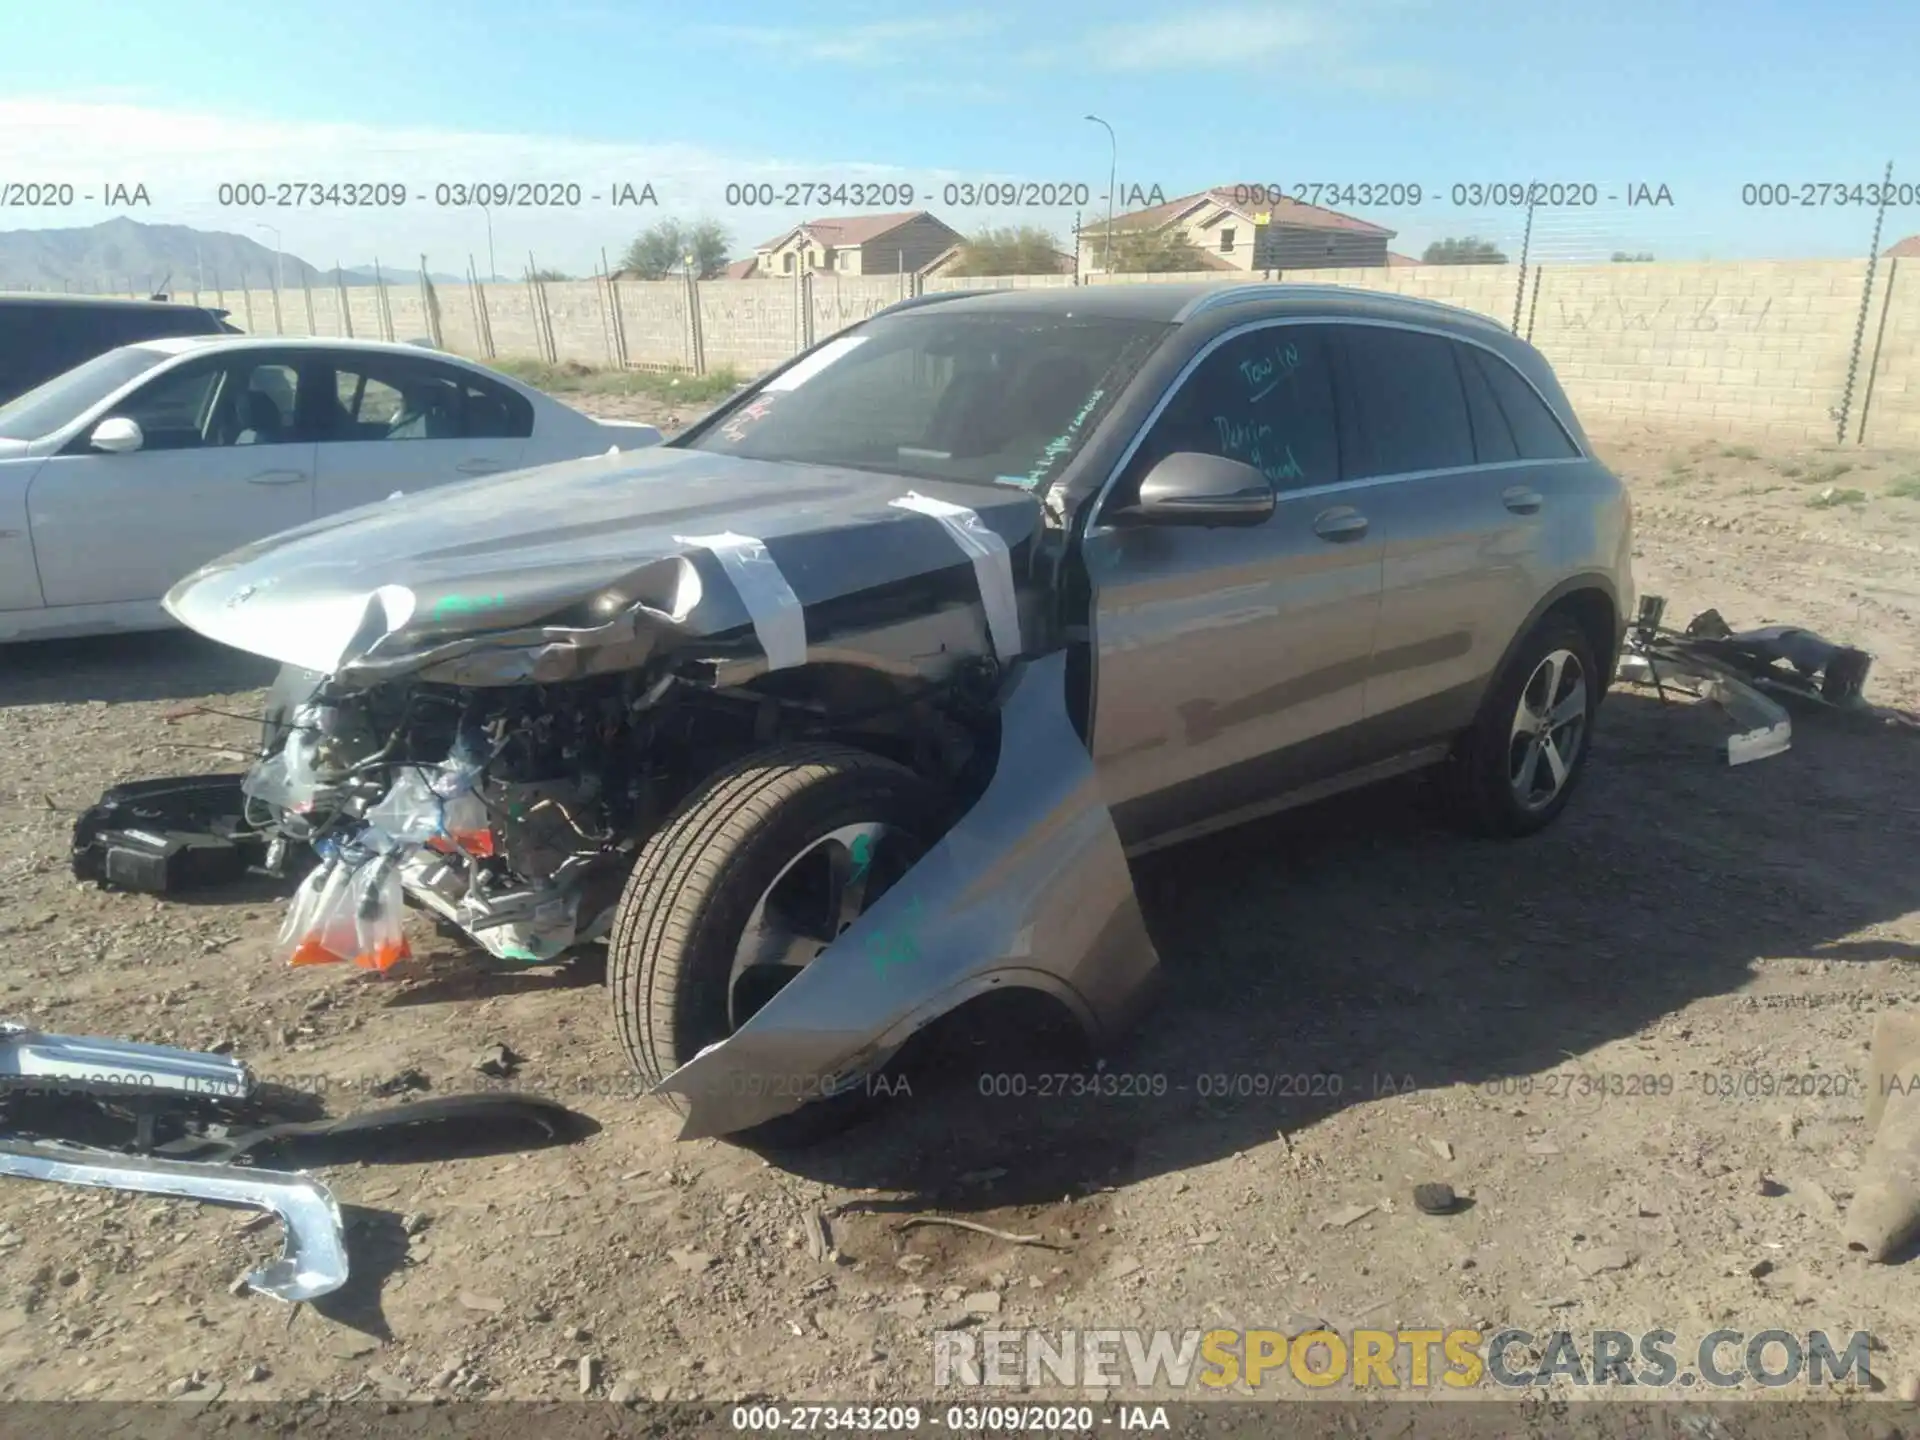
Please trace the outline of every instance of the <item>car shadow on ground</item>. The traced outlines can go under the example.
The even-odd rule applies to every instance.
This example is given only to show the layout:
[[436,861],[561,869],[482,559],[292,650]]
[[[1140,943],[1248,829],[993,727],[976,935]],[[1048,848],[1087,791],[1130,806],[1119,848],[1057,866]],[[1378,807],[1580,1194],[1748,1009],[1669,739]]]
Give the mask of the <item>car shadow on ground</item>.
[[1619,689],[1608,700],[1583,786],[1559,823],[1518,843],[1465,840],[1448,828],[1433,785],[1417,778],[1356,793],[1142,860],[1135,881],[1163,961],[1164,987],[1148,1020],[1096,1071],[1064,1046],[1003,1028],[935,1041],[940,1063],[909,1068],[913,1096],[880,1102],[876,1119],[820,1145],[770,1156],[788,1170],[837,1185],[904,1191],[903,1211],[934,1204],[963,1212],[1035,1205],[1224,1159],[1377,1096],[1471,1083],[1497,1097],[1509,1077],[1580,1068],[1581,1057],[1695,1001],[1746,985],[1756,956],[1863,961],[1916,958],[1913,945],[1847,938],[1920,908],[1920,873],[1907,863],[1920,783],[1920,736],[1830,716],[1799,719],[1787,754],[1732,769],[1719,745],[1731,728],[1717,711]]
[[36,641],[6,645],[0,664],[0,707],[106,702],[193,700],[260,689],[273,682],[277,664],[215,643],[185,630],[163,630],[78,639]]

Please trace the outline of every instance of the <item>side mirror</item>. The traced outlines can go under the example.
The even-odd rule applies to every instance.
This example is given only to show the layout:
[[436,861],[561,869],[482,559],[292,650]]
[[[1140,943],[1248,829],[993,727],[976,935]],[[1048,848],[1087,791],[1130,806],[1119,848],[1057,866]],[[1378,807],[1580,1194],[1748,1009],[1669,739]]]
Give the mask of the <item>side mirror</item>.
[[1257,469],[1241,461],[1197,452],[1178,452],[1162,458],[1141,481],[1137,503],[1120,512],[1120,517],[1133,524],[1210,526],[1254,526],[1266,522],[1276,510],[1276,495],[1272,483]]
[[110,417],[100,422],[91,433],[89,441],[92,448],[109,453],[125,453],[137,451],[143,446],[144,436],[140,425],[132,419],[123,417]]

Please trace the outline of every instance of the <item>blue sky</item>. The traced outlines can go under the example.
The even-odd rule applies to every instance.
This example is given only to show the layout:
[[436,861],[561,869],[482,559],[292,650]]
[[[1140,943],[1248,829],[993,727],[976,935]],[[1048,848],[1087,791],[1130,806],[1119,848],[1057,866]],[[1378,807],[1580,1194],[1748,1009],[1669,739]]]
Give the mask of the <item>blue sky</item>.
[[[598,192],[611,179],[652,180],[664,210],[495,213],[500,269],[516,270],[530,248],[543,264],[583,270],[658,213],[720,218],[742,252],[808,213],[724,206],[728,180],[913,181],[925,193],[950,179],[1001,178],[1087,182],[1092,222],[1104,213],[1109,141],[1084,115],[1101,114],[1117,132],[1121,182],[1176,194],[1214,183],[1420,183],[1430,196],[1419,208],[1343,206],[1400,232],[1393,248],[1414,254],[1435,237],[1473,232],[1518,247],[1517,214],[1450,203],[1449,185],[1532,180],[1669,187],[1672,207],[1601,206],[1537,216],[1537,258],[1604,260],[1613,249],[1650,250],[1663,259],[1860,256],[1871,238],[1870,208],[1742,206],[1742,182],[1874,182],[1892,158],[1896,177],[1920,187],[1920,7],[1907,0],[1570,2],[1566,0],[1322,0],[1194,6],[1054,0],[1044,6],[736,3],[716,9],[577,0],[331,1],[324,5],[64,0],[14,9],[0,56],[0,180],[144,181],[154,202],[133,217],[282,237],[286,248],[320,264],[427,252],[435,268],[455,270],[486,240],[481,216],[412,204],[403,212],[238,211],[216,204],[219,180],[564,180]],[[957,225],[1034,222],[1065,232],[1071,210],[958,211],[929,206]],[[91,223],[109,213],[82,205],[66,210],[0,210],[0,228]],[[1882,244],[1920,230],[1920,203],[1890,211]]]

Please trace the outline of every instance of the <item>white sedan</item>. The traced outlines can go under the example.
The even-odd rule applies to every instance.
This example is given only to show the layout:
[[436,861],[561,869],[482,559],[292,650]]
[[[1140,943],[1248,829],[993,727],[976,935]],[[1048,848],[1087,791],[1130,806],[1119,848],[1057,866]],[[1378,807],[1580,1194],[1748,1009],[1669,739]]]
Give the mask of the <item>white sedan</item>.
[[651,425],[594,419],[482,366],[417,346],[366,341],[217,336],[147,341],[109,351],[0,407],[0,642],[171,626],[158,601],[175,581],[228,551],[299,524],[391,496],[483,475],[659,443],[662,434]]

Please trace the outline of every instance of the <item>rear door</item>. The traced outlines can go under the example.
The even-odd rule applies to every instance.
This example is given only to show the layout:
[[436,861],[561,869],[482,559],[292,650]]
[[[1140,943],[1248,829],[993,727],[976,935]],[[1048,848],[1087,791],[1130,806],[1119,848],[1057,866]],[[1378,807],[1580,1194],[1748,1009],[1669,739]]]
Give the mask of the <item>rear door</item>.
[[193,359],[167,369],[99,418],[124,417],[140,423],[145,437],[141,450],[117,454],[95,451],[84,433],[36,472],[28,491],[27,512],[46,605],[60,606],[155,600],[193,569],[235,548],[313,518],[315,444],[299,420],[299,360],[293,353],[249,349]]
[[1527,614],[1534,592],[1541,505],[1476,360],[1481,347],[1421,328],[1356,322],[1341,330],[1358,426],[1356,465],[1368,482],[1368,507],[1384,547],[1383,589],[1377,640],[1365,696],[1370,733],[1385,752],[1402,751],[1440,738],[1470,723],[1486,679]]
[[318,454],[317,506],[320,514],[335,513],[388,497],[513,469],[521,463],[533,425],[533,408],[522,396],[463,369],[408,355],[339,351],[317,357],[314,380],[318,402],[328,410]]
[[1091,745],[1105,795],[1126,844],[1168,839],[1347,767],[1345,749],[1360,718],[1381,582],[1381,548],[1369,529],[1368,502],[1344,483],[1328,325],[1272,322],[1229,333],[1198,361],[1150,424],[1102,509],[1130,504],[1145,473],[1166,454],[1196,450],[1241,460],[1259,467],[1277,487],[1277,508],[1271,519],[1256,527],[1112,526],[1096,516],[1083,544],[1094,592],[1095,704]]

